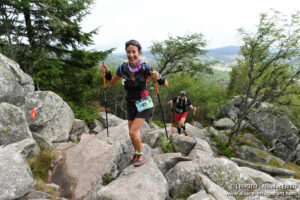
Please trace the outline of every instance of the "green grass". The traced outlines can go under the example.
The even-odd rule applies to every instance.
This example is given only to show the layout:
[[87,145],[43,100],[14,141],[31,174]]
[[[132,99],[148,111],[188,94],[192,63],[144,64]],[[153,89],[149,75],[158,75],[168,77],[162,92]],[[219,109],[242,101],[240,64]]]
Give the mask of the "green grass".
[[59,155],[55,148],[49,149],[43,148],[45,147],[40,146],[41,151],[39,155],[30,156],[27,160],[27,162],[31,169],[33,176],[36,181],[34,188],[35,189],[49,194],[52,195],[53,199],[55,199],[60,196],[58,190],[57,192],[55,188],[47,186],[45,184],[48,178],[48,172],[51,168],[51,164],[53,160],[57,159]]
[[163,151],[165,153],[170,153],[175,152],[175,151],[171,143],[171,140],[169,143],[167,140],[165,136],[166,135],[161,135],[160,139],[159,137],[158,147],[160,147]]
[[230,147],[229,146],[227,143],[222,141],[219,137],[215,136],[213,137],[212,137],[221,153],[221,155],[226,156],[229,158],[232,157],[237,157],[236,152],[236,150],[234,148]]
[[155,120],[155,121],[152,122],[161,128],[164,128],[164,123],[160,121]]
[[47,177],[48,177],[48,172],[51,167],[51,162],[54,160],[58,158],[58,152],[54,149],[56,148],[49,149],[43,148],[45,147],[40,146],[41,150],[39,155],[30,156],[27,161],[30,167],[34,178],[38,180],[39,179],[46,181]]
[[53,199],[57,199],[55,198],[60,196],[59,191],[56,191],[56,189],[52,187],[48,186],[46,186],[45,181],[44,181],[40,179],[36,180],[36,183],[34,187],[35,190],[44,192],[51,195],[51,197],[52,195],[51,200]]

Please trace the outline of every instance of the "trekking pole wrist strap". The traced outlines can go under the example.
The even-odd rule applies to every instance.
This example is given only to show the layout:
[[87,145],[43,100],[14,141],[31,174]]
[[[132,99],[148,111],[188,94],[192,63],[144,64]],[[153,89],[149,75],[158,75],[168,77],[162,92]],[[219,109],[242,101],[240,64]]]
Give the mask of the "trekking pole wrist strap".
[[112,78],[111,72],[107,70],[105,72],[105,76],[108,81],[110,81]]
[[161,76],[160,76],[158,80],[157,81],[159,85],[161,85],[165,84],[165,78]]

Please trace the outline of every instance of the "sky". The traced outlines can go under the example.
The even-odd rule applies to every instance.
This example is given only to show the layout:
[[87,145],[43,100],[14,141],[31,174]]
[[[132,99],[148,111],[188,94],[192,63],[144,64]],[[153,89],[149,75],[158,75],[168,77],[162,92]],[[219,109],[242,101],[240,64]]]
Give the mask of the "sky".
[[87,49],[106,50],[113,48],[117,49],[113,52],[125,53],[124,48],[125,42],[131,39],[135,39],[140,42],[143,50],[148,50],[153,42],[161,42],[167,39],[169,35],[176,36],[181,36],[191,33],[202,33],[207,43],[206,49],[235,45],[241,45],[241,40],[238,34],[237,29],[242,27],[251,32],[255,31],[255,26],[258,22],[260,13],[265,13],[273,9],[277,10],[284,14],[289,15],[297,10],[300,11],[300,0],[184,0],[95,0],[95,4],[90,9],[90,14],[85,17],[81,24],[84,31],[90,31],[99,27],[98,34],[93,37],[94,45]]

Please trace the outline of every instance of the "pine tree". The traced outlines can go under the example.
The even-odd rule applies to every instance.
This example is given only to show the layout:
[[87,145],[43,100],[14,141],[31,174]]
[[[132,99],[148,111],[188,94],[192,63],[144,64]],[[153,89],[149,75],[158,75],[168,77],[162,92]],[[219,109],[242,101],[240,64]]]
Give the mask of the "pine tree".
[[99,61],[104,59],[113,49],[102,52],[98,51],[86,51],[83,48],[94,43],[91,37],[97,33],[97,29],[87,32],[83,32],[80,23],[87,14],[89,9],[93,4],[95,0],[0,0],[0,52],[19,63],[22,70],[29,74],[33,78],[37,90],[50,90],[56,92],[66,100],[75,103],[75,105],[85,105],[95,98],[95,87],[100,84],[100,79],[99,72],[94,67],[98,65]]

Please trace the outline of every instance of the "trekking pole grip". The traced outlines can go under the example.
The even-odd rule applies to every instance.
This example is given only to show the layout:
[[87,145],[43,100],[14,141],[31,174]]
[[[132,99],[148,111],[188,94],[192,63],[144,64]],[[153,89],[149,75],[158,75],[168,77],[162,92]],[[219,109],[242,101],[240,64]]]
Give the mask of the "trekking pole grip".
[[106,88],[106,80],[105,71],[103,74],[104,87],[104,91]]
[[[159,95],[159,91],[158,87],[157,80],[154,79],[154,81],[156,89],[157,94]],[[152,73],[154,71],[154,67],[152,66],[151,65]]]

